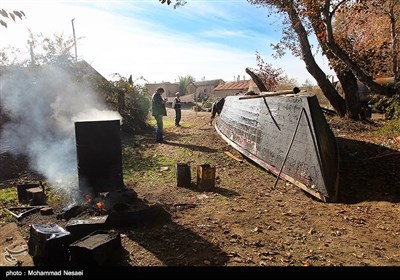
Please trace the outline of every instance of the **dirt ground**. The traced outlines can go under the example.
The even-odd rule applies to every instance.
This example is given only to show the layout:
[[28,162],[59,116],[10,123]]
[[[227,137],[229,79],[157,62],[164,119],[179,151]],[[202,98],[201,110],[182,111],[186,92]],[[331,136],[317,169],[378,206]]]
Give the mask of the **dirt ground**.
[[[119,228],[125,253],[121,266],[400,266],[400,144],[393,139],[379,139],[372,132],[381,121],[377,120],[375,126],[354,123],[333,118],[328,121],[337,138],[341,157],[339,199],[337,203],[324,203],[314,198],[295,186],[280,180],[274,189],[275,177],[244,158],[218,136],[213,127],[206,125],[200,128],[210,118],[210,113],[183,110],[181,127],[173,126],[174,111],[169,110],[165,122],[165,134],[168,144],[156,144],[151,133],[123,139],[123,148],[131,147],[130,159],[124,158],[124,180],[127,187],[133,189],[141,200],[149,204],[160,203],[171,219],[160,219],[143,226]],[[210,192],[203,192],[196,189],[196,166],[207,163],[216,167],[216,189]],[[191,165],[192,187],[176,187],[175,163],[187,163]],[[39,214],[34,214],[17,223],[26,239],[30,223],[37,221]],[[153,168],[149,170],[134,167],[140,161],[153,162]],[[54,216],[40,217],[41,221],[56,221]],[[243,161],[238,161],[226,155],[227,150]]]

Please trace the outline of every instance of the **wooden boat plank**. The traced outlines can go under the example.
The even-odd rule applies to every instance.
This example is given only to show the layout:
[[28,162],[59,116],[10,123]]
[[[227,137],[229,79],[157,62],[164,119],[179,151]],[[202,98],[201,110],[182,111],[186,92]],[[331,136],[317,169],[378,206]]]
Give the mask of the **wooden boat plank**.
[[221,115],[216,124],[217,131],[226,141],[242,153],[276,175],[280,173],[280,177],[291,182],[320,199],[324,201],[336,201],[338,182],[338,154],[336,142],[333,134],[330,130],[320,108],[316,95],[306,94],[300,95],[280,96],[273,97],[241,100],[237,97],[227,97]]

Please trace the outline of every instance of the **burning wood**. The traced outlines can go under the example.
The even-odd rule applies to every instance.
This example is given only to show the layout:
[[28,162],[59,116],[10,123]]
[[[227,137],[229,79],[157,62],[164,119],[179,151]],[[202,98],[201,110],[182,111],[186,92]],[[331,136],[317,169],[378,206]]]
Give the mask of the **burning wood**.
[[96,203],[96,205],[98,208],[99,213],[102,213],[103,208],[104,204],[102,201],[100,201]]
[[85,196],[84,194],[84,199],[85,203],[83,204],[91,204],[93,200],[93,199],[92,195],[88,194],[86,194]]
[[63,212],[57,215],[57,219],[68,220],[72,218],[77,216],[84,211],[84,207],[81,207],[83,206],[73,204],[73,205],[68,206],[66,207],[62,210]]

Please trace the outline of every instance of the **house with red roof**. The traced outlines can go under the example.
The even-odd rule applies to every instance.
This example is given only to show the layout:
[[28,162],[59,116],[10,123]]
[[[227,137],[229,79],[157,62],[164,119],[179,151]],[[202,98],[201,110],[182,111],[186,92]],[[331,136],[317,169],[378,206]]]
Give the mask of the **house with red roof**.
[[239,81],[227,82],[226,83],[218,85],[218,86],[214,88],[213,98],[223,98],[227,96],[230,96],[239,94],[243,94],[247,92],[249,88],[250,84],[250,80],[243,80]]

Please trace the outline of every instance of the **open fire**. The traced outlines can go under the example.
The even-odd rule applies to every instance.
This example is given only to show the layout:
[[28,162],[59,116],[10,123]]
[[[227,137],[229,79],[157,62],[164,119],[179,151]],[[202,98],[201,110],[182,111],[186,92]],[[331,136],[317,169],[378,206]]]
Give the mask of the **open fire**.
[[[120,121],[113,121],[83,122],[75,123],[79,185],[78,195],[75,196],[76,202],[63,209],[61,213],[57,213],[57,219],[66,221],[65,229],[55,223],[43,224],[32,224],[30,230],[30,236],[28,244],[30,254],[36,265],[44,265],[53,264],[58,265],[79,263],[96,264],[110,264],[118,262],[123,254],[119,233],[114,229],[124,226],[137,226],[161,219],[166,220],[170,219],[169,214],[159,205],[149,205],[138,198],[135,191],[127,188],[123,185],[120,131]],[[114,254],[107,254],[111,250]],[[81,257],[84,253],[85,257]]]
[[101,213],[104,205],[104,203],[100,201],[96,203],[96,205],[98,208],[99,213]]

